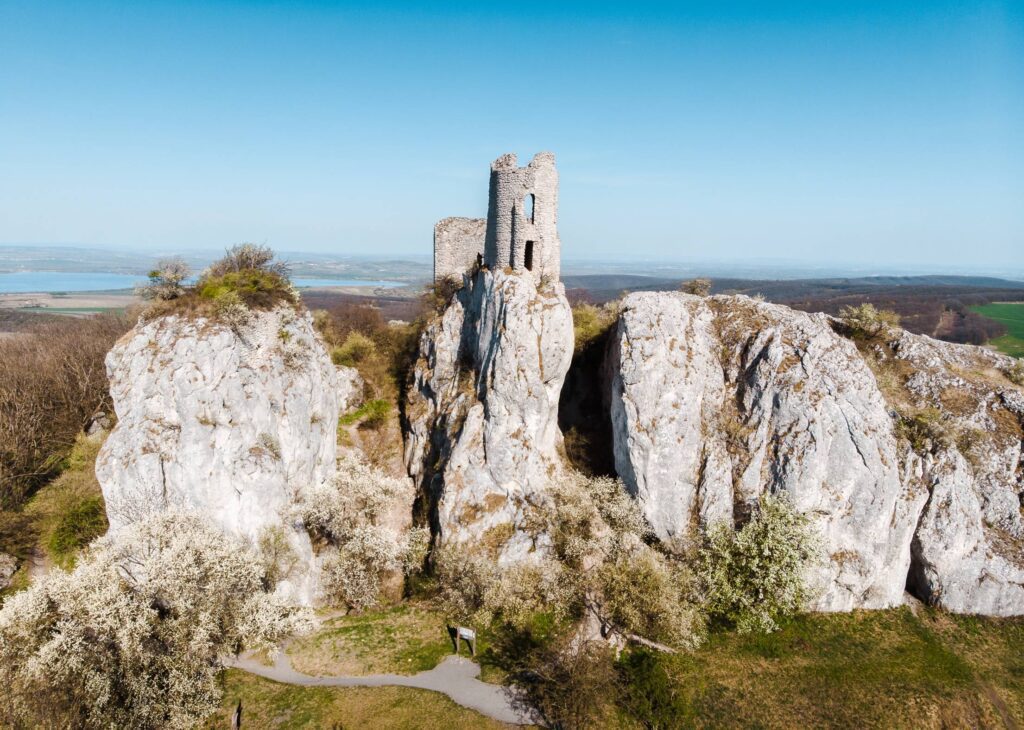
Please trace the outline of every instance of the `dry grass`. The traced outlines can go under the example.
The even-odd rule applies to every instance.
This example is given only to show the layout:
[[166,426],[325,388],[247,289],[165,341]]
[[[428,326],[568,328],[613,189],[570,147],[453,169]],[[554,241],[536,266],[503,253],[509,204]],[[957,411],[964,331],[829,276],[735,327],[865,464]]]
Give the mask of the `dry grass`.
[[[662,656],[674,693],[680,697],[687,727],[797,727],[898,728],[1018,727],[1024,724],[1024,621],[955,616],[923,607],[916,614],[907,608],[797,617],[772,635],[713,633],[707,644],[693,652]],[[346,727],[435,727],[435,720],[456,727],[496,727],[434,695],[378,689],[360,691],[290,688],[231,671],[227,676],[225,708],[241,697],[250,723],[260,727],[328,727],[339,721]],[[295,668],[312,673],[401,671],[405,667],[429,668],[450,651],[442,617],[425,604],[417,604],[336,620],[304,645],[294,644],[291,652]],[[505,646],[484,628],[479,653],[488,681],[503,678],[496,669],[514,660],[518,645]],[[608,721],[615,727],[638,727],[622,718]]]
[[126,318],[110,315],[100,317],[61,321],[40,326],[21,336],[0,342],[0,509],[16,509],[39,487],[60,473],[78,435],[97,410],[110,411],[104,357],[112,345],[131,325]]
[[388,609],[344,616],[330,620],[314,635],[296,640],[288,649],[294,668],[308,674],[322,676],[341,674],[362,675],[381,673],[413,674],[432,668],[453,650],[443,618],[428,606],[415,603],[408,603]]
[[404,473],[402,458],[403,445],[401,429],[402,397],[415,356],[422,321],[407,325],[389,325],[376,307],[346,302],[327,312],[315,312],[316,327],[331,350],[334,361],[357,369],[364,382],[363,405],[342,416],[339,425],[339,440],[344,446],[359,446],[371,464],[396,476]]
[[232,669],[224,674],[223,684],[225,693],[222,709],[206,723],[206,728],[229,728],[231,714],[239,699],[243,705],[243,728],[358,728],[368,730],[381,729],[454,730],[458,728],[478,728],[485,730],[511,727],[456,704],[447,697],[430,691],[399,687],[357,688],[298,687],[280,684]]

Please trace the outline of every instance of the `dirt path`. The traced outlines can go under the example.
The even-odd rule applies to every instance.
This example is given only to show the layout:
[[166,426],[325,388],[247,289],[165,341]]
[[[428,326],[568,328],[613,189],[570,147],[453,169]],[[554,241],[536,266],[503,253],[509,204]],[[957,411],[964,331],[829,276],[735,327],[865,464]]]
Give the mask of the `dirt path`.
[[303,686],[402,686],[436,691],[445,694],[457,703],[501,722],[520,725],[540,724],[539,718],[516,697],[513,689],[479,681],[480,667],[470,660],[459,656],[449,656],[431,670],[409,676],[393,674],[357,676],[333,676],[319,677],[307,675],[294,670],[285,651],[280,651],[273,666],[267,666],[246,655],[227,661],[226,665],[281,683]]

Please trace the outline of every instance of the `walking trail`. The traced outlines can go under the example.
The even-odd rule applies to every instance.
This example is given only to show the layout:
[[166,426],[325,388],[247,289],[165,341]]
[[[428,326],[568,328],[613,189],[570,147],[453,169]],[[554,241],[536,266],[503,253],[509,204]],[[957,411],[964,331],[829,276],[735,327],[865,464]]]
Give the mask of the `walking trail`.
[[478,679],[480,668],[476,663],[460,656],[448,656],[433,669],[413,675],[381,674],[360,676],[311,676],[294,670],[285,650],[278,653],[274,666],[268,666],[245,654],[227,661],[227,665],[281,683],[303,686],[371,687],[393,685],[437,691],[446,695],[457,703],[501,722],[520,725],[541,724],[534,712],[521,701],[514,689],[483,682]]

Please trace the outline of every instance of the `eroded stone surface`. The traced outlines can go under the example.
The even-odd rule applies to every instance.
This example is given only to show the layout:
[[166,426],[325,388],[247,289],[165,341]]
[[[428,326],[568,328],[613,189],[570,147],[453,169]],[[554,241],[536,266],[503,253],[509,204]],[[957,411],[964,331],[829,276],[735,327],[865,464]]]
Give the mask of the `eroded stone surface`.
[[[882,394],[874,371],[853,343],[835,333],[830,319],[740,297],[700,298],[678,293],[639,293],[625,298],[612,350],[611,410],[617,470],[661,538],[693,538],[704,525],[719,519],[742,521],[765,492],[786,492],[798,509],[809,514],[826,543],[829,560],[814,572],[821,591],[814,607],[823,611],[899,605],[909,573],[917,590],[932,603],[957,611],[1001,614],[1024,613],[1020,552],[1021,440],[1021,392],[998,373],[1009,361],[998,354],[898,332],[879,351],[872,365],[891,380],[891,404]],[[906,415],[937,407],[950,437],[917,455],[898,431]]]
[[562,438],[557,425],[559,395],[573,352],[572,315],[560,283],[539,292],[534,277],[483,270],[469,279],[440,317],[424,331],[407,407],[406,464],[432,505],[432,522],[442,545],[473,542],[500,535],[502,560],[522,559],[533,546],[531,536],[521,529],[526,505],[544,497],[548,481],[561,466],[557,451]]
[[0,590],[7,588],[10,584],[12,579],[18,568],[18,562],[14,556],[0,552]]
[[1021,502],[1024,495],[1024,466],[1022,462],[1022,425],[1024,421],[1024,392],[1000,375],[1013,364],[1009,357],[980,348],[943,342],[902,332],[895,334],[880,356],[889,356],[895,365],[909,366],[904,410],[926,415],[934,424],[926,438],[906,459],[915,465],[907,476],[928,489],[928,501],[913,540],[913,564],[910,581],[915,591],[935,604],[956,612],[1006,616],[1024,613],[1024,525],[1021,518]]

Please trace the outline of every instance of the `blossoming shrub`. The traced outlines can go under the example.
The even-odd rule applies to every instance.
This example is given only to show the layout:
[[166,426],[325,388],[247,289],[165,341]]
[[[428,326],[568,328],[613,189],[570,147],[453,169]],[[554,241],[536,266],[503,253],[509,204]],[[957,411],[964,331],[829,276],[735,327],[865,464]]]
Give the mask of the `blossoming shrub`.
[[654,640],[676,648],[692,649],[700,645],[704,637],[704,623],[699,604],[693,598],[693,576],[686,566],[645,546],[602,566],[598,574],[602,613],[608,623],[626,632]]
[[519,629],[526,627],[538,612],[547,612],[557,619],[566,617],[577,600],[578,585],[557,561],[546,559],[500,567],[487,557],[456,547],[441,549],[435,558],[434,573],[440,588],[439,599],[446,613],[453,622],[471,625],[484,626],[497,622]]
[[538,535],[538,543],[551,546],[530,562],[498,567],[487,555],[475,554],[461,545],[439,550],[434,563],[442,604],[453,619],[485,626],[496,621],[518,629],[527,626],[532,616],[542,611],[558,621],[594,615],[609,632],[634,635],[682,648],[699,645],[703,635],[703,619],[693,599],[694,581],[682,558],[648,544],[653,536],[635,503],[616,480],[570,472],[551,485],[547,504],[537,506],[527,527]]
[[193,728],[217,708],[222,697],[218,680],[222,657],[246,648],[270,651],[288,633],[308,629],[311,621],[308,612],[278,605],[266,591],[259,559],[251,547],[213,529],[197,517],[177,514],[160,514],[93,543],[70,574],[55,569],[27,589],[8,598],[0,612],[0,725],[15,727],[76,727]]
[[796,511],[786,498],[770,496],[763,497],[758,510],[747,524],[737,531],[725,523],[715,524],[708,532],[700,555],[699,574],[705,593],[705,608],[711,619],[734,627],[741,633],[775,631],[778,621],[801,610],[811,597],[806,570],[821,554],[821,545],[806,516]]
[[389,514],[395,510],[408,510],[413,498],[410,480],[390,477],[351,454],[341,456],[337,473],[333,480],[310,490],[300,508],[300,517],[314,538],[325,547],[322,568],[322,584],[326,594],[354,609],[363,610],[379,603],[382,583],[388,575],[399,571],[414,572],[422,563],[428,540],[427,529],[415,529],[402,533],[387,524]]

